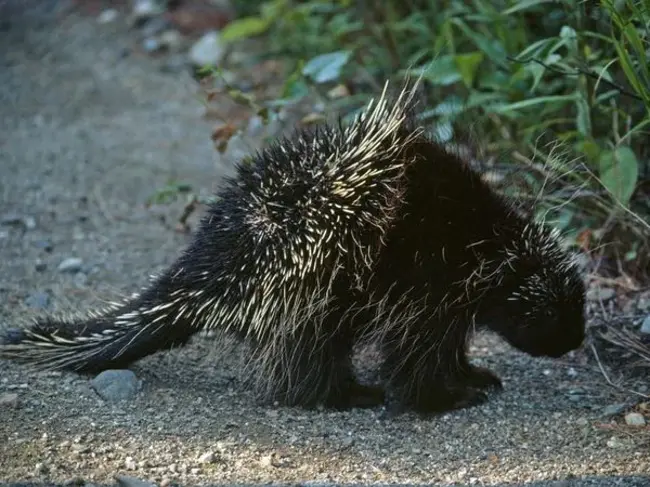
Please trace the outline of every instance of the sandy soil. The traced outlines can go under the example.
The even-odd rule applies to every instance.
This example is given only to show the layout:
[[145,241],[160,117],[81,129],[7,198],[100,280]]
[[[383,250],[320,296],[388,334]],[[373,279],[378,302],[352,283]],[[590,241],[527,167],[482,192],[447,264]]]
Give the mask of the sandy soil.
[[[631,399],[604,386],[601,372],[573,356],[560,361],[533,359],[516,352],[491,337],[479,337],[473,349],[477,361],[494,369],[504,379],[505,389],[484,406],[431,418],[404,415],[386,420],[378,410],[337,412],[261,407],[239,386],[236,353],[220,354],[209,339],[200,338],[184,350],[148,358],[133,368],[145,386],[135,400],[117,405],[103,402],[90,387],[88,378],[73,374],[33,373],[11,363],[0,362],[0,396],[17,394],[17,400],[0,405],[0,482],[7,484],[111,484],[118,473],[165,485],[297,483],[307,485],[346,484],[597,486],[650,486],[650,448],[647,435],[608,426],[603,408]],[[183,202],[148,210],[144,204],[150,195],[175,177],[209,192],[228,168],[211,146],[210,125],[203,120],[194,82],[187,73],[160,69],[159,62],[129,52],[132,36],[121,22],[104,25],[69,11],[53,0],[0,0],[0,219],[0,326],[16,326],[35,314],[34,304],[49,300],[48,311],[73,311],[95,307],[102,302],[134,291],[172,260],[190,237],[172,231]],[[58,264],[71,256],[84,260],[77,274],[57,271]]]

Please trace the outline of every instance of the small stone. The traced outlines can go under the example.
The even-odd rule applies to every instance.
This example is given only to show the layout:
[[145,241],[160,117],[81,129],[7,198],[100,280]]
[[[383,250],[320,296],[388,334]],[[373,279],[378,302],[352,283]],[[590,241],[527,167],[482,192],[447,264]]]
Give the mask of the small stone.
[[264,455],[260,460],[260,464],[264,467],[268,467],[273,466],[274,460],[274,454]]
[[135,0],[132,12],[133,22],[139,25],[143,22],[164,12],[164,7],[159,1],[153,0]]
[[32,229],[36,228],[36,221],[33,217],[29,216],[24,216],[17,214],[10,213],[5,215],[0,218],[0,222],[4,225],[23,225],[27,229]]
[[19,224],[23,222],[23,217],[17,214],[16,214],[11,213],[3,215],[0,219],[0,223],[4,225],[15,225]]
[[23,222],[26,228],[30,230],[36,228],[36,221],[33,217],[29,216],[27,216],[23,218]]
[[223,58],[225,54],[225,48],[221,40],[219,33],[215,31],[210,31],[203,35],[190,49],[188,56],[192,63],[198,66],[217,66]]
[[151,37],[150,37],[145,39],[144,40],[142,44],[143,49],[148,53],[152,53],[158,51],[161,47],[161,45],[157,38]]
[[91,385],[100,397],[108,401],[119,401],[131,399],[137,394],[141,387],[141,383],[133,372],[129,370],[106,370],[98,375],[91,381]]
[[124,475],[115,475],[114,477],[118,484],[123,487],[155,487],[155,483],[148,482],[135,477]]
[[77,288],[82,288],[86,287],[88,277],[85,273],[81,272],[77,272],[74,277],[73,279],[74,283]]
[[40,462],[35,465],[35,473],[38,475],[43,475],[48,473],[49,471],[49,467],[44,463]]
[[75,273],[81,271],[83,261],[79,258],[70,257],[64,260],[59,264],[58,269],[59,272],[70,273]]
[[199,462],[202,463],[214,463],[216,459],[214,452],[209,452],[205,453],[199,457]]
[[615,416],[621,413],[626,409],[627,405],[626,403],[616,403],[618,404],[613,404],[605,407],[604,409],[603,407],[603,415],[607,417],[611,416]]
[[155,37],[167,30],[172,28],[172,24],[166,18],[162,16],[158,16],[150,19],[142,26],[141,32],[143,37]]
[[196,475],[200,474],[201,470],[200,468],[196,467],[192,468],[191,467],[190,473],[194,475]]
[[73,478],[65,480],[63,484],[64,486],[68,486],[73,487],[82,486],[86,485],[86,481],[81,477],[73,477]]
[[635,412],[631,412],[625,415],[625,421],[627,425],[634,426],[645,426],[646,422],[644,417],[642,414]]
[[118,14],[117,10],[113,9],[107,9],[103,11],[102,11],[97,18],[97,22],[101,24],[105,24],[110,23],[116,20],[118,16]]
[[29,307],[35,309],[44,309],[48,307],[50,302],[50,298],[49,294],[45,292],[40,292],[38,291],[33,293],[25,300],[25,304]]
[[169,487],[171,483],[171,479],[168,477],[163,477],[161,481],[160,482],[160,487]]
[[593,301],[606,301],[612,299],[615,295],[615,290],[611,288],[605,287],[593,287],[587,291],[587,299]]
[[612,438],[608,439],[606,443],[608,447],[613,448],[619,448],[623,446],[624,446],[624,444],[619,438],[615,437],[610,437]]
[[34,242],[35,247],[39,249],[43,250],[46,252],[50,252],[53,250],[53,246],[51,242],[48,240],[38,240]]
[[178,51],[182,45],[183,39],[182,35],[178,31],[174,30],[168,30],[159,35],[159,40],[161,45],[171,51]]
[[136,470],[137,466],[136,463],[132,457],[126,457],[125,462],[124,460],[124,465],[127,470]]
[[34,269],[38,272],[42,272],[46,270],[47,269],[47,265],[45,262],[38,260],[35,264]]
[[650,315],[648,315],[644,320],[642,323],[640,330],[641,333],[646,334],[650,334]]
[[168,468],[171,473],[177,473],[178,469],[176,464],[174,463],[173,463],[169,465]]
[[17,407],[19,403],[18,398],[18,394],[14,393],[2,393],[0,396],[0,408],[5,408]]

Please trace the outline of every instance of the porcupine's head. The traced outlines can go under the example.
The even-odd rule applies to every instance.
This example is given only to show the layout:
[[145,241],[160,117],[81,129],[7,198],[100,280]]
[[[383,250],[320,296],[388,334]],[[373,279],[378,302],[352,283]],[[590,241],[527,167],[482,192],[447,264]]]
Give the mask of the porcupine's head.
[[490,300],[492,305],[487,308],[485,316],[488,327],[498,333],[516,348],[533,356],[559,357],[581,346],[585,336],[585,320],[584,311],[585,287],[576,265],[569,254],[560,246],[557,232],[550,231],[540,225],[530,224],[505,252],[505,262],[501,267],[502,279],[497,291],[497,298]]

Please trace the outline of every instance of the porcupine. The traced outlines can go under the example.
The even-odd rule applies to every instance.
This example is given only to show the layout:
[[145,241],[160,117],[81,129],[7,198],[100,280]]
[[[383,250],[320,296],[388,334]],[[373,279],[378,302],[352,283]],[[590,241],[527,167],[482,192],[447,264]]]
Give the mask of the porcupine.
[[[583,283],[569,255],[560,246],[557,234],[518,212],[515,206],[488,186],[468,163],[430,138],[414,123],[415,87],[405,87],[391,102],[385,89],[349,126],[328,124],[279,139],[238,166],[234,176],[226,179],[184,253],[140,294],[99,313],[70,320],[40,319],[28,328],[6,332],[1,356],[43,368],[91,372],[124,367],[157,351],[186,344],[192,335],[205,328],[230,332],[252,345],[248,363],[262,400],[309,408],[319,404],[339,408],[380,405],[385,400],[384,391],[390,391],[400,407],[431,413],[485,402],[488,387],[501,388],[501,380],[489,370],[470,365],[466,350],[469,337],[477,326],[493,330],[515,347],[534,356],[558,357],[580,346],[584,338]],[[375,339],[381,350],[380,387],[362,386],[355,377],[351,361],[353,347],[360,339]]]

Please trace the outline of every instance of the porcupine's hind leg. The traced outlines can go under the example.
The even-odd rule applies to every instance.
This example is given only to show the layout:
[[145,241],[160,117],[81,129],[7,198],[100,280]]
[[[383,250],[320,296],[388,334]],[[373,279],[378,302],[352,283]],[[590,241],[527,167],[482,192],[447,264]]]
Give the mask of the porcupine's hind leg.
[[466,342],[469,326],[464,320],[455,319],[444,314],[438,314],[426,322],[411,323],[407,328],[399,327],[384,334],[382,345],[384,360],[382,367],[382,375],[397,404],[392,405],[392,409],[397,412],[404,408],[411,409],[421,413],[436,413],[479,405],[487,400],[487,395],[479,389],[483,387],[485,382],[491,381],[481,370],[470,365],[466,357]]
[[362,385],[357,380],[354,373],[351,360],[355,337],[350,329],[340,325],[341,316],[337,313],[331,313],[324,321],[317,324],[305,323],[297,334],[277,334],[268,342],[256,345],[253,350],[254,370],[262,395],[265,400],[289,406],[298,406],[310,408],[320,405],[331,408],[342,409],[357,407],[375,407],[384,403],[384,394],[381,388]]

